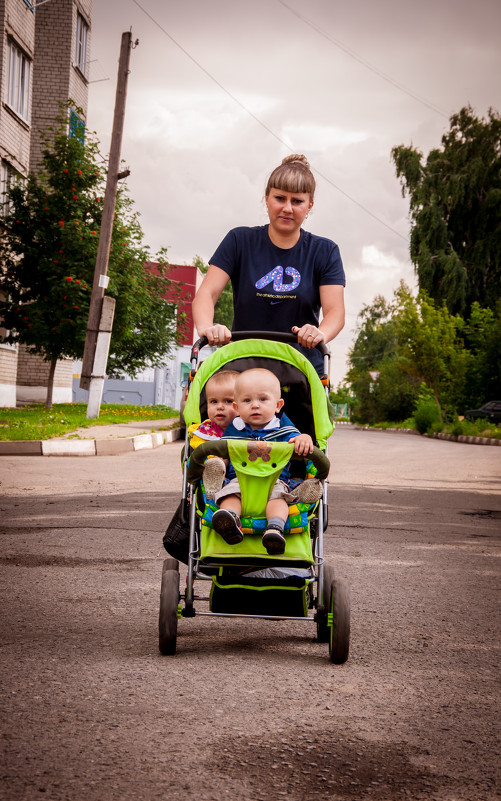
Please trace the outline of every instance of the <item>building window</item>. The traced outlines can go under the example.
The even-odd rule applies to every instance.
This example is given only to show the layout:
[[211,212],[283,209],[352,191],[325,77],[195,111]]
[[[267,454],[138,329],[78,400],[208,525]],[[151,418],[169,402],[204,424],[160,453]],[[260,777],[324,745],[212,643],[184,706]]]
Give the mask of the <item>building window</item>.
[[31,62],[23,52],[15,45],[13,41],[8,40],[8,73],[7,96],[7,103],[23,121],[29,122],[29,105],[31,73]]
[[76,33],[75,58],[75,65],[85,77],[87,73],[87,58],[88,26],[82,15],[78,12],[77,16]]
[[70,138],[74,137],[83,144],[85,140],[85,123],[76,113],[73,109],[70,109],[69,124],[69,134]]
[[24,178],[18,171],[14,169],[10,163],[3,159],[1,163],[0,184],[0,213],[4,216],[10,213],[11,207],[8,194],[11,189],[15,184],[24,182]]

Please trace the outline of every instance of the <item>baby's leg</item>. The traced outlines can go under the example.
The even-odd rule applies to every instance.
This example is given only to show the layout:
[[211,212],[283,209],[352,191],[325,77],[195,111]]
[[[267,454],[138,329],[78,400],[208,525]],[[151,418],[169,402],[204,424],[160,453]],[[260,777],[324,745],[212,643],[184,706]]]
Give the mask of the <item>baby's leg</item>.
[[215,456],[207,459],[204,467],[202,479],[207,499],[213,500],[217,492],[219,492],[223,485],[226,473],[226,464],[224,460]]
[[237,544],[243,541],[243,533],[240,526],[240,515],[242,507],[240,496],[236,495],[227,495],[222,498],[217,511],[213,514],[212,521],[212,526],[217,533],[229,544]]
[[240,516],[242,508],[241,498],[236,495],[229,495],[222,498],[218,508],[230,510]]
[[288,505],[284,498],[273,498],[268,501],[266,509],[267,523],[267,528],[262,538],[262,542],[269,555],[280,555],[284,553],[285,547],[284,527],[288,516]]
[[288,505],[283,498],[273,498],[268,501],[266,508],[266,516],[268,520],[272,517],[277,517],[283,520],[284,526],[288,516]]

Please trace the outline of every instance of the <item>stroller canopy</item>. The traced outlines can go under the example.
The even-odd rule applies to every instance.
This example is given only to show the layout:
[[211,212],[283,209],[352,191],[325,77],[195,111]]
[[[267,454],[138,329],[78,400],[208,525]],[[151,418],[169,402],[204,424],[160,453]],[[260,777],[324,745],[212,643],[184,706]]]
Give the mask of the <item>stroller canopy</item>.
[[184,409],[184,419],[187,426],[200,422],[206,415],[205,385],[210,377],[217,372],[224,369],[232,369],[240,372],[256,367],[267,368],[278,377],[282,388],[282,396],[285,402],[284,411],[298,429],[304,433],[309,433],[320,449],[325,449],[327,440],[334,430],[333,409],[327,398],[325,388],[312,364],[295,348],[285,343],[261,339],[246,339],[239,341],[231,342],[217,350],[201,364],[193,380]]

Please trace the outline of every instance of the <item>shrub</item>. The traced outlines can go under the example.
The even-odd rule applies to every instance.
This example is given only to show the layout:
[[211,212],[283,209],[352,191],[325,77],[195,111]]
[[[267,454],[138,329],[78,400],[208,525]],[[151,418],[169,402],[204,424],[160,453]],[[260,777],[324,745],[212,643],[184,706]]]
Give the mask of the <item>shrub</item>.
[[451,430],[450,428],[450,433],[456,437],[464,434],[465,432],[465,427],[462,421],[458,420],[453,423]]
[[436,402],[430,399],[419,401],[414,412],[414,420],[416,428],[422,435],[433,430],[435,425],[440,422],[440,412]]

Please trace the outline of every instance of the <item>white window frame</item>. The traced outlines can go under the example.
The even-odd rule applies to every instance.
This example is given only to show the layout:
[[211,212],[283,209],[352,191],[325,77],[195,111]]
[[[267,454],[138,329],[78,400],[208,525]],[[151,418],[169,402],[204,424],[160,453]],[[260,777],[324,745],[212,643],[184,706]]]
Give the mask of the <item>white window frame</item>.
[[5,216],[10,212],[10,203],[6,193],[17,183],[22,183],[26,180],[9,162],[2,158],[1,162],[0,185],[0,215]]
[[87,78],[87,59],[88,41],[89,27],[84,17],[77,11],[75,46],[75,55],[74,66],[78,68],[83,75]]
[[30,115],[31,66],[31,59],[16,44],[13,40],[9,38],[7,43],[8,47],[8,69],[7,92],[7,104],[24,122],[29,123]]
[[[0,340],[0,349],[14,351],[18,348],[16,343],[6,343]],[[8,336],[9,332],[3,325],[3,321],[0,320],[0,337],[2,338]],[[5,294],[2,292],[0,295],[1,299],[5,297]]]

